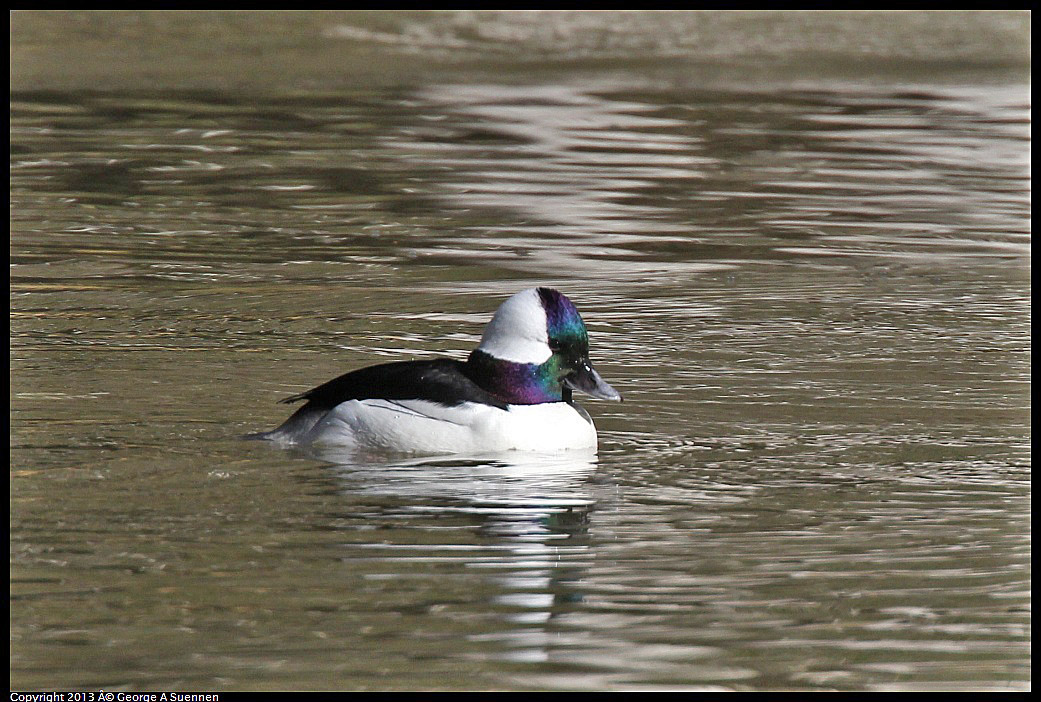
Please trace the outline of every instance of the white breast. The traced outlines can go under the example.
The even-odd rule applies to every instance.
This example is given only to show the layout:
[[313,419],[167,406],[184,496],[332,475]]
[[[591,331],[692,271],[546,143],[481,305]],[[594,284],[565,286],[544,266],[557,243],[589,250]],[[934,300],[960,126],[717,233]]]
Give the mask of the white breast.
[[451,453],[477,453],[512,450],[533,451],[549,451],[596,448],[597,436],[593,424],[569,404],[560,402],[535,405],[510,405],[507,411],[483,404],[466,403],[453,407],[446,407],[429,401],[368,399],[347,401],[334,408],[300,439],[300,443],[314,443],[430,454]]

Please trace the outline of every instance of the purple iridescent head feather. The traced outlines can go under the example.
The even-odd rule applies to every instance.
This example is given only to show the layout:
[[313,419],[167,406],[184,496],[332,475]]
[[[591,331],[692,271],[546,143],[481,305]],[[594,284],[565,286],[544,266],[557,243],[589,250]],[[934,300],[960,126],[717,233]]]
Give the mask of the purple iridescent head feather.
[[555,290],[549,288],[539,287],[537,291],[547,318],[547,331],[551,349],[558,346],[574,346],[583,353],[588,353],[588,335],[584,322],[573,304],[566,296]]

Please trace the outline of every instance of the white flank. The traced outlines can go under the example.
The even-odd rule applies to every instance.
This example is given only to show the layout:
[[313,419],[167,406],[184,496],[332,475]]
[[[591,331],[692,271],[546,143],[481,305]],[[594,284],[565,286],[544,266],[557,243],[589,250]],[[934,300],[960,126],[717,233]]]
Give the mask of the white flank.
[[466,402],[453,408],[422,400],[370,400],[349,400],[334,408],[297,442],[379,449],[429,454],[454,453],[475,453],[506,450],[543,451],[597,448],[597,436],[594,426],[568,403],[552,403],[536,405],[512,405],[506,411],[487,405]]

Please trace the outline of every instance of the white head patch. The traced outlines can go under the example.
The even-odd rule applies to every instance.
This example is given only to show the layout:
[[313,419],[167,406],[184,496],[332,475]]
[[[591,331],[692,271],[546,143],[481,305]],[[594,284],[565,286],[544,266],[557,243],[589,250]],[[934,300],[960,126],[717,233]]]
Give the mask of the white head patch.
[[541,364],[552,355],[548,342],[547,319],[539,294],[534,287],[515,294],[502,303],[486,327],[478,348],[494,357],[512,362]]

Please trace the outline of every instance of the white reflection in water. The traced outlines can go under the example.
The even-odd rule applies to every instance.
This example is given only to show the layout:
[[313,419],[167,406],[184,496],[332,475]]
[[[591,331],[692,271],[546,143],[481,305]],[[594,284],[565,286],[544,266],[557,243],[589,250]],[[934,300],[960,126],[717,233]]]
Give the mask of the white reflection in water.
[[591,499],[585,484],[596,469],[596,450],[547,453],[515,451],[473,456],[434,456],[399,458],[383,458],[360,455],[356,452],[333,446],[317,447],[308,450],[314,457],[330,463],[351,490],[434,500],[458,500],[475,508],[552,508],[589,507]]
[[[422,557],[458,559],[467,567],[485,569],[500,593],[490,598],[509,628],[495,637],[506,646],[506,659],[533,661],[547,660],[554,637],[538,628],[552,619],[563,597],[570,598],[571,587],[562,581],[572,579],[575,568],[583,568],[590,551],[585,539],[589,514],[594,505],[590,482],[597,465],[596,451],[575,451],[552,453],[509,452],[477,457],[427,457],[385,461],[360,459],[356,454],[329,447],[314,448],[314,456],[331,463],[345,491],[400,497],[407,499],[407,515],[461,513],[480,516],[481,545],[460,547],[435,544],[408,548],[410,555],[422,550]],[[398,557],[389,552],[383,560],[393,561]],[[372,544],[376,549],[385,549],[386,545]]]

